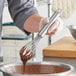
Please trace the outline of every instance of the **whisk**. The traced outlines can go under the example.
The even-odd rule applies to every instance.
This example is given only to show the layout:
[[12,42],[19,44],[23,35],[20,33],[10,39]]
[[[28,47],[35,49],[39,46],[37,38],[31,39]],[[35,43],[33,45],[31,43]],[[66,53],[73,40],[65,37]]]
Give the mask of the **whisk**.
[[[43,26],[39,33],[37,35],[34,39],[34,40],[31,41],[25,45],[26,50],[30,50],[31,51],[27,54],[28,56],[31,52],[35,53],[36,48],[40,40],[43,38],[47,31],[50,26],[52,26],[52,25],[60,15],[60,12],[59,11],[55,11],[51,17],[49,19],[49,23]],[[25,51],[24,51],[23,55],[27,52]]]

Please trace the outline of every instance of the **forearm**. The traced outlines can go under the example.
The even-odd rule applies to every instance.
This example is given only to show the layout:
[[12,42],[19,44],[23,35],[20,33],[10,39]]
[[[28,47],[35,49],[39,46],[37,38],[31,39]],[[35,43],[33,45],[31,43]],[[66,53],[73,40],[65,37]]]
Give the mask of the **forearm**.
[[[23,26],[26,20],[31,16],[35,14],[39,14],[38,13],[37,9],[33,6],[32,0],[6,0],[8,1],[8,5],[11,16],[16,26],[20,28],[20,29],[24,31],[24,30]],[[26,32],[25,33],[27,34],[29,32],[25,30]]]

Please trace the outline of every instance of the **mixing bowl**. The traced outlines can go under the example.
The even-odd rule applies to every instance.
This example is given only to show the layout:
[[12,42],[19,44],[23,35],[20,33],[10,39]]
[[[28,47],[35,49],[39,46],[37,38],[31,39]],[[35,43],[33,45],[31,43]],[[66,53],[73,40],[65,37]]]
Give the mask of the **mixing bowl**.
[[70,32],[74,39],[76,39],[76,25],[71,25],[67,26]]
[[25,67],[26,72],[24,75],[23,69],[24,71],[23,66],[21,63],[9,64],[3,65],[0,69],[0,70],[3,74],[3,76],[66,76],[74,70],[73,66],[72,66],[68,64],[57,62],[30,62],[26,64]]

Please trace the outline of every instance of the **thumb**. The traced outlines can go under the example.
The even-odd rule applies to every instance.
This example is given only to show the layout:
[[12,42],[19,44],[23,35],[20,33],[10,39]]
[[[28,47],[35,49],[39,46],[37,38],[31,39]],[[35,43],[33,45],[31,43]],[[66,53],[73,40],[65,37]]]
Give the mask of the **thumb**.
[[44,18],[43,25],[47,24],[49,22],[49,18]]
[[42,27],[49,22],[49,18],[42,18],[39,24],[39,29],[41,30]]

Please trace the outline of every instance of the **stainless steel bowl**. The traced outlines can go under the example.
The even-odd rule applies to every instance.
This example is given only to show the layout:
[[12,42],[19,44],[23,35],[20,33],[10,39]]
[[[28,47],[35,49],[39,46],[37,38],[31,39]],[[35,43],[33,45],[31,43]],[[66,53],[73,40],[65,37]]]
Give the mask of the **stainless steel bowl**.
[[70,32],[74,39],[76,39],[76,25],[71,25],[67,26]]
[[74,70],[73,66],[72,66],[68,64],[57,62],[34,62],[30,63],[27,63],[27,65],[30,64],[28,65],[34,64],[32,65],[37,64],[44,65],[45,64],[50,65],[54,65],[61,66],[67,69],[70,69],[64,72],[51,74],[19,74],[9,73],[3,70],[4,69],[10,66],[21,65],[23,65],[21,63],[11,64],[3,65],[0,69],[0,70],[3,74],[3,76],[66,76]]

